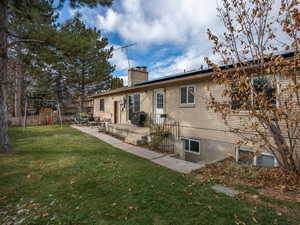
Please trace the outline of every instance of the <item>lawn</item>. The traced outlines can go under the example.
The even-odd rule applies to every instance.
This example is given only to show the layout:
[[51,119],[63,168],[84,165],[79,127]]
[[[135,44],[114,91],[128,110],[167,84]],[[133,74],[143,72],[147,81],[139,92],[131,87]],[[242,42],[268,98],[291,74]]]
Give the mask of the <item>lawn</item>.
[[210,185],[202,183],[190,177],[174,172],[145,160],[119,150],[93,137],[89,136],[69,127],[60,128],[53,126],[47,127],[32,127],[23,132],[22,128],[14,128],[10,129],[14,149],[14,153],[6,155],[0,155],[0,224],[58,224],[145,225],[196,225],[201,224],[205,225],[258,224],[262,225],[279,224],[299,224],[294,220],[284,214],[278,214],[275,210],[254,202],[231,198],[221,194],[216,194],[210,189]]

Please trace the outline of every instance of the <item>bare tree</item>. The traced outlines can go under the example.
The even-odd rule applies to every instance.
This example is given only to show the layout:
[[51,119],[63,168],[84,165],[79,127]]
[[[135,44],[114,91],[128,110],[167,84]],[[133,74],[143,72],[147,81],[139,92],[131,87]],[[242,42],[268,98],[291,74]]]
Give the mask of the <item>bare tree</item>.
[[[230,130],[239,137],[238,145],[247,145],[270,152],[275,156],[281,166],[292,170],[300,174],[300,99],[299,92],[300,84],[299,80],[300,76],[299,70],[300,62],[299,45],[300,17],[298,0],[281,0],[280,7],[277,11],[273,7],[277,2],[270,0],[222,0],[222,7],[218,8],[218,12],[225,29],[224,35],[215,35],[208,29],[208,37],[213,43],[214,54],[221,58],[223,66],[218,65],[207,58],[207,63],[217,72],[213,80],[223,87],[221,94],[210,89],[209,107],[221,115]],[[278,50],[285,50],[285,54],[278,54]],[[240,124],[235,123],[237,118]]]

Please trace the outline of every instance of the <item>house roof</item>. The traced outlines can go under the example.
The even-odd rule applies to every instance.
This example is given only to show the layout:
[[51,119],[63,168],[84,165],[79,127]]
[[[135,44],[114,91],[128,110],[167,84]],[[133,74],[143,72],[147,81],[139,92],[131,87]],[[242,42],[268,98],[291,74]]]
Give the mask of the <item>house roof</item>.
[[[127,92],[133,92],[148,88],[161,87],[177,83],[188,81],[198,80],[203,78],[207,78],[210,77],[215,74],[215,73],[212,68],[205,68],[207,69],[202,69],[194,70],[182,73],[178,73],[170,75],[165,76],[160,78],[150,80],[138,83],[131,87],[124,87],[112,90],[107,92],[101,93],[91,96],[92,97],[98,97],[116,94],[126,93]],[[291,52],[282,52],[275,55],[281,55],[285,58],[289,58],[294,56],[294,52],[289,51]],[[234,68],[233,64],[230,65],[222,66],[221,67],[222,70],[229,70]],[[250,61],[248,62],[252,62],[254,61]]]

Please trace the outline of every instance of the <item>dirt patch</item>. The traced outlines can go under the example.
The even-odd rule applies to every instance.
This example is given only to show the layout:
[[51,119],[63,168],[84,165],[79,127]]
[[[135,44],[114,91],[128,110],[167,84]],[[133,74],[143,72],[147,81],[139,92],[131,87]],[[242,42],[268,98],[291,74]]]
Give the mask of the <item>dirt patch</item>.
[[300,178],[295,174],[291,172],[281,168],[272,168],[258,167],[246,165],[242,165],[235,162],[236,161],[232,158],[219,162],[208,166],[195,171],[193,173],[194,177],[202,182],[213,182],[220,183],[226,186],[235,187],[240,186],[245,187],[252,191],[262,195],[274,198],[274,199],[290,201],[300,203]]

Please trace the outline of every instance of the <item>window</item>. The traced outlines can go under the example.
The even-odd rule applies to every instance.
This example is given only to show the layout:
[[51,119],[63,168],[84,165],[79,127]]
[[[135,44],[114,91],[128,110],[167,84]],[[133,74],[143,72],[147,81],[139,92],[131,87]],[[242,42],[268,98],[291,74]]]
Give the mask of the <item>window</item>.
[[100,111],[104,112],[105,111],[104,100],[105,99],[100,99]]
[[271,78],[269,77],[258,77],[252,79],[253,91],[252,95],[253,97],[253,103],[255,107],[255,109],[259,110],[261,105],[260,102],[262,97],[267,100],[267,104],[270,105],[276,106],[276,95],[275,97],[276,92],[276,88],[275,88]]
[[186,152],[197,153],[195,154],[200,154],[200,142],[199,140],[187,139],[182,139],[184,143],[184,149]]
[[182,87],[181,90],[181,104],[194,104],[195,102],[195,98],[194,94],[195,92],[195,88],[192,86],[188,86],[186,87]]
[[274,167],[275,165],[275,160],[274,156],[268,155],[262,155],[264,154],[261,155],[256,157],[256,165],[259,166],[270,167]]
[[164,105],[164,98],[163,94],[159,93],[157,93],[156,96],[156,108],[159,109],[163,109]]
[[243,149],[238,149],[236,158],[238,163],[241,163],[251,165],[266,167],[276,167],[278,163],[277,162],[276,158],[271,154],[267,153],[261,153],[259,152],[257,153],[254,151]]
[[133,95],[133,105],[134,107],[133,106],[134,112],[139,112],[140,110],[140,94],[137,94]]
[[254,164],[254,156],[255,158],[254,152],[245,150],[241,150],[240,148],[239,152],[238,161],[239,163],[251,165]]
[[128,97],[129,111],[129,120],[131,120],[133,115],[133,113],[141,111],[140,110],[140,94],[133,94]]
[[[243,103],[247,103],[251,104],[251,91],[246,87],[247,86],[238,88],[236,84],[236,82],[233,82],[231,86],[231,109],[235,110],[237,109],[241,109],[241,108],[243,105]],[[244,91],[241,91],[242,90]]]
[[237,88],[236,82],[234,82],[231,86],[231,109],[241,109],[241,108],[244,104],[246,111],[247,109],[247,105],[249,104],[254,105],[256,110],[259,110],[261,107],[261,102],[262,98],[267,100],[268,105],[275,106],[276,106],[276,85],[273,81],[271,77],[255,77],[251,79],[252,85],[252,89],[250,89],[245,83],[245,87],[243,87]]

